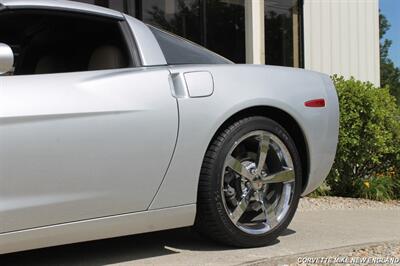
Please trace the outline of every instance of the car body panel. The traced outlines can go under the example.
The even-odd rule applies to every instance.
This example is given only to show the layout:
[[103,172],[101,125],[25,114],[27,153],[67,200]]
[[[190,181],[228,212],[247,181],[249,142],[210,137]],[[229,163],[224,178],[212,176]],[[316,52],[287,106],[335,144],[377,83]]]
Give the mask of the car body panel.
[[146,210],[154,196],[167,170],[175,145],[178,126],[178,113],[176,100],[172,97],[168,82],[169,72],[166,68],[112,70],[59,74],[0,77],[0,83],[0,192],[0,233],[105,216]]
[[[274,107],[290,115],[300,127],[306,141],[309,173],[302,195],[310,193],[324,180],[333,162],[338,136],[338,102],[336,92],[328,76],[314,72],[291,68],[248,65],[194,65],[168,66],[164,55],[155,37],[145,24],[129,16],[103,8],[69,1],[0,0],[8,8],[52,9],[87,13],[127,21],[133,35],[143,68],[30,76],[0,77],[0,198],[0,254],[9,252],[193,225],[196,213],[197,189],[201,165],[208,146],[219,128],[231,117],[241,111],[253,107]],[[303,102],[324,97],[328,104],[322,108],[307,108]],[[210,74],[190,76],[197,72]],[[188,83],[185,76],[194,81]]]
[[140,54],[143,67],[144,66],[157,66],[168,65],[162,51],[155,37],[148,27],[143,23],[136,19],[130,16],[126,15],[126,20],[130,27],[135,37],[135,40],[137,44],[139,54]]
[[169,229],[189,226],[194,223],[194,214],[196,210],[195,204],[182,206],[157,210],[132,213],[80,221],[25,230],[3,234],[0,234],[0,254],[20,251],[32,249],[66,244],[121,236]]
[[[329,88],[329,94],[325,89],[327,76],[319,73],[297,69],[280,67],[248,65],[208,65],[204,66],[171,66],[171,72],[175,76],[179,77],[181,73],[207,70],[212,74],[214,81],[214,92],[210,97],[198,98],[182,97],[178,98],[180,114],[180,127],[177,145],[173,160],[166,177],[157,195],[150,208],[155,209],[196,202],[197,188],[201,165],[207,148],[214,135],[222,124],[233,115],[248,108],[256,106],[265,106],[274,107],[284,111],[294,118],[300,126],[308,144],[310,169],[308,180],[302,195],[310,193],[324,180],[332,164],[336,149],[338,134],[338,106],[336,93],[333,88]],[[327,108],[306,108],[304,104],[307,100],[322,98],[327,99]],[[175,197],[176,191],[180,191],[179,198]]]

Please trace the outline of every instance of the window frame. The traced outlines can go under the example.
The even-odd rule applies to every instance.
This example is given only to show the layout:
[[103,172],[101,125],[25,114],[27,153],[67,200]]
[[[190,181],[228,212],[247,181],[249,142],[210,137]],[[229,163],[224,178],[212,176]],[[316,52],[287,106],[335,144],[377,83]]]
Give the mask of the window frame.
[[122,36],[128,51],[129,51],[130,68],[135,68],[142,67],[143,65],[141,57],[139,51],[135,36],[130,26],[126,20],[127,19],[123,19],[125,20],[119,21],[119,25]]

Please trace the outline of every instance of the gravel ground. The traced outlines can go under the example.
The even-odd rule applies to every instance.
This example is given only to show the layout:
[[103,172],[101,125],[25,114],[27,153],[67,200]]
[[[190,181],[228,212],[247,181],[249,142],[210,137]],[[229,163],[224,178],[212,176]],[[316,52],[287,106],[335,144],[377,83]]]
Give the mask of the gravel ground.
[[328,252],[324,254],[318,254],[318,256],[301,256],[302,260],[304,258],[308,259],[308,257],[315,259],[321,258],[321,260],[331,260],[328,262],[311,264],[309,263],[299,263],[298,258],[295,258],[295,261],[284,265],[291,265],[289,266],[300,265],[314,265],[318,266],[327,265],[381,265],[400,265],[400,242],[393,242],[387,243],[375,244],[367,247],[357,248],[353,248],[349,251],[335,252]]
[[301,199],[299,204],[298,211],[302,212],[309,211],[321,210],[334,209],[346,210],[359,209],[387,209],[400,210],[400,201],[393,201],[381,202],[363,199],[348,198],[338,197],[321,197],[315,198],[305,197]]
[[261,262],[247,264],[247,266],[269,266],[276,265],[293,266],[297,265],[308,266],[345,265],[400,265],[400,241],[392,242],[370,244],[354,247],[346,247],[328,250],[324,250],[311,253],[306,253],[288,256],[278,257]]
[[396,257],[400,259],[400,242],[394,242],[390,243],[384,243],[379,245],[368,247],[367,248],[355,249],[349,253],[345,254],[342,254],[342,255],[354,257]]

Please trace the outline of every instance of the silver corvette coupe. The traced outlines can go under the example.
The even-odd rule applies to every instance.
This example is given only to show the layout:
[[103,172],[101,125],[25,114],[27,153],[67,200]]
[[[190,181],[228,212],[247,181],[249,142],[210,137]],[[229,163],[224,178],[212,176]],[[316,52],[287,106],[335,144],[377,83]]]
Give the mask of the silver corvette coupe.
[[254,65],[236,65],[224,58],[190,42],[145,24],[125,14],[92,5],[60,0],[0,0],[0,253],[4,253],[180,227],[193,226],[203,235],[225,244],[240,247],[254,247],[264,245],[277,238],[287,227],[295,213],[300,198],[316,189],[328,174],[334,159],[338,136],[338,101],[335,89],[329,76],[299,69]]

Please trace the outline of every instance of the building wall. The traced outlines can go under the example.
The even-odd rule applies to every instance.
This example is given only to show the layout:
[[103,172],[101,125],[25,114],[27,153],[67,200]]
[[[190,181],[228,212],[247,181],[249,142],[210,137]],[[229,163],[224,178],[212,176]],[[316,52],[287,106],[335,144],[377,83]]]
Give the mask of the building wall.
[[379,0],[304,0],[304,61],[306,69],[314,70],[330,74],[338,74],[348,77],[353,76],[357,79],[365,81],[369,81],[377,85],[380,84],[379,34]]

